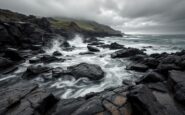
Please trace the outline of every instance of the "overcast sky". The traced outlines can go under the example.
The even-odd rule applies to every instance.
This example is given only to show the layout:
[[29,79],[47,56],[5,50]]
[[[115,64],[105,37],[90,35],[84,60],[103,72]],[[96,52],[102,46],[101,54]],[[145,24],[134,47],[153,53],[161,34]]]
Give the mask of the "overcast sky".
[[85,19],[97,21],[97,22],[108,25],[116,29],[118,29],[126,33],[181,33],[185,33],[185,0],[0,0],[0,8],[4,9],[8,9],[26,14],[33,14],[39,16],[61,16],[68,17]]

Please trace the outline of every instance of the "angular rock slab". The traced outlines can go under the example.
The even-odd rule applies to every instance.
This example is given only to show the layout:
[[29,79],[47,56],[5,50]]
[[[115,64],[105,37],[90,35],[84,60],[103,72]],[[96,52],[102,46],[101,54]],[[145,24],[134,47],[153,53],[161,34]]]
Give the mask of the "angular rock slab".
[[0,100],[0,114],[3,115],[32,115],[34,114],[41,115],[45,114],[51,110],[58,101],[59,100],[52,95],[53,94],[48,93],[44,90],[40,88],[38,88],[38,85],[30,83],[18,83],[18,84],[11,86],[10,87],[1,89],[0,92],[1,99]]
[[129,94],[126,96],[128,96],[128,100],[130,101],[132,105],[134,110],[134,114],[141,115],[168,115],[168,114],[164,107],[160,104],[152,93],[150,89],[149,89],[144,85],[139,85],[132,87],[130,90]]

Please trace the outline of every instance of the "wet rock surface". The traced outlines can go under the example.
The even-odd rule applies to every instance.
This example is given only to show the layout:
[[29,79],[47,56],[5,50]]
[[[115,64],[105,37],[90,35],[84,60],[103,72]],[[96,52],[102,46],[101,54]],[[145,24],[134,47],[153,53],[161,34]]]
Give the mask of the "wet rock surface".
[[78,78],[85,77],[91,80],[99,80],[103,78],[104,77],[104,73],[102,69],[98,65],[92,64],[82,63],[77,65],[76,65],[68,68],[70,74],[74,76],[74,77],[78,79]]
[[101,51],[97,48],[92,46],[87,46],[88,50],[92,52],[99,52]]
[[[132,114],[132,111],[130,103],[127,100],[126,96],[126,92],[125,90],[119,91],[113,90],[111,91],[105,91],[101,93],[96,94],[88,98],[82,98],[66,100],[62,100],[60,101],[55,113],[56,115],[60,115],[62,114],[67,115],[71,114],[72,115],[99,115],[103,114],[121,115],[123,114],[130,115]],[[122,89],[121,87],[120,89]]]
[[58,101],[58,99],[51,94],[46,92],[46,91],[38,87],[38,85],[30,83],[18,83],[18,84],[5,88],[1,88],[0,95],[1,95],[0,104],[0,114],[3,115],[22,115],[20,114],[33,115],[33,114],[42,115],[48,113],[56,105]]
[[111,57],[114,58],[122,58],[134,56],[138,54],[144,54],[144,52],[138,49],[132,48],[124,48],[124,49],[114,52],[116,53],[111,54]]

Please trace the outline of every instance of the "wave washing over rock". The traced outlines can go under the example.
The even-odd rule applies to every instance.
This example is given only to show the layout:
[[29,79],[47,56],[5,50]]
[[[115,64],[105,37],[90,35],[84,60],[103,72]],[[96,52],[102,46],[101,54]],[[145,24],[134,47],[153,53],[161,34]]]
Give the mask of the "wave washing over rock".
[[108,55],[115,51],[111,51],[107,49],[100,48],[100,52],[93,54],[82,55],[79,53],[88,52],[87,45],[89,43],[84,43],[83,44],[82,39],[78,34],[74,39],[74,40],[68,42],[73,46],[71,47],[75,47],[75,49],[71,51],[64,51],[58,47],[58,41],[54,41],[53,45],[50,49],[46,49],[46,53],[47,52],[51,54],[56,51],[62,52],[61,53],[65,56],[67,55],[66,61],[64,62],[59,63],[59,62],[54,63],[50,63],[49,66],[54,67],[60,67],[65,68],[82,63],[96,64],[100,66],[103,70],[105,72],[105,76],[101,81],[97,82],[91,81],[85,78],[81,78],[77,80],[73,79],[66,80],[62,79],[62,78],[54,82],[51,86],[51,87],[55,87],[62,90],[64,89],[65,90],[63,94],[62,93],[61,98],[75,98],[80,96],[84,96],[88,93],[93,92],[99,92],[104,90],[105,89],[113,87],[121,86],[123,80],[128,80],[132,81],[136,78],[134,78],[134,73],[123,69],[130,63],[126,60],[118,60],[120,59],[115,60],[111,59],[110,55]]

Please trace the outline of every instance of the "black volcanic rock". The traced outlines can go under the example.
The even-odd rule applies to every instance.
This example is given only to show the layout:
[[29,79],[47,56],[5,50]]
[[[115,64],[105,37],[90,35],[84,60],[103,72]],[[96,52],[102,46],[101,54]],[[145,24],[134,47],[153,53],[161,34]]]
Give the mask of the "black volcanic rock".
[[51,68],[44,66],[39,66],[41,65],[35,66],[36,65],[32,65],[27,68],[26,73],[25,71],[22,77],[22,78],[27,79],[31,79],[37,77],[37,75],[41,74],[45,72],[49,72],[47,71],[51,70]]
[[146,65],[150,68],[154,69],[157,68],[158,64],[159,66],[160,61],[157,59],[150,57],[146,58],[141,62]]
[[132,70],[140,72],[145,72],[149,69],[148,66],[147,66],[143,64],[137,63],[139,64],[133,64],[126,67],[127,70]]
[[48,93],[43,89],[40,88],[39,89],[37,84],[27,83],[18,83],[18,84],[5,88],[1,88],[0,95],[1,96],[0,103],[0,114],[3,115],[31,115],[35,114],[39,115],[43,115],[50,112],[50,110],[52,110],[57,103],[58,102],[58,98],[54,97],[52,94]]
[[53,51],[53,56],[62,56],[62,53],[58,52],[60,51],[55,51],[54,53]]
[[40,60],[45,63],[49,63],[59,61],[65,61],[62,59],[60,59],[54,56],[49,55],[45,55],[41,57]]
[[168,81],[168,83],[171,88],[175,93],[175,99],[181,103],[185,105],[185,90],[184,92],[185,88],[185,72],[173,70],[169,72]]
[[110,49],[115,50],[116,49],[120,49],[124,48],[124,46],[119,44],[115,42],[110,44]]
[[124,49],[117,51],[112,54],[111,55],[112,58],[124,58],[134,56],[138,54],[144,54],[143,51],[140,50],[135,48],[124,48]]
[[18,51],[17,49],[11,48],[7,48],[4,52],[4,57],[8,58],[14,61],[20,61],[24,59]]
[[144,85],[137,85],[130,89],[130,91],[127,96],[128,96],[128,100],[130,101],[132,105],[134,110],[134,114],[137,115],[168,115],[168,114],[163,106],[160,104],[152,93],[150,89],[149,89]]
[[100,52],[100,50],[98,48],[91,46],[88,45],[87,47],[89,51],[94,52]]
[[91,80],[99,80],[103,78],[104,77],[104,73],[102,69],[98,65],[92,64],[83,63],[73,66],[69,67],[68,69],[73,76],[78,79],[79,78],[85,77],[90,79]]
[[14,63],[12,61],[2,57],[0,57],[0,70],[3,70],[7,68],[12,66]]
[[152,83],[164,81],[164,76],[156,72],[152,71],[153,72],[150,72],[143,76],[137,83]]
[[175,99],[180,103],[184,104],[185,106],[185,81],[183,81],[179,83],[175,86]]

